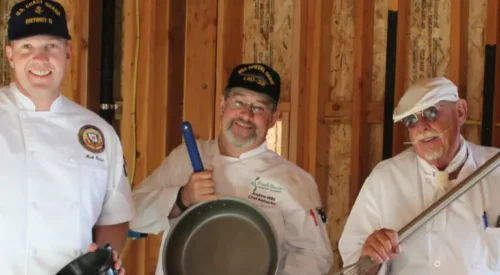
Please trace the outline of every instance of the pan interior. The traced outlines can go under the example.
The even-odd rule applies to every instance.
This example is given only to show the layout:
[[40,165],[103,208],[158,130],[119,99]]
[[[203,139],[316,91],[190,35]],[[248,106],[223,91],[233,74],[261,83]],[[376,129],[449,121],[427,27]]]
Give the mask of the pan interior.
[[277,250],[275,237],[271,227],[261,213],[246,204],[238,203],[238,201],[219,201],[204,204],[185,215],[171,231],[164,253],[167,270],[167,274],[191,275],[198,274],[204,274],[209,275],[213,274],[224,275],[229,274],[246,275],[273,274],[277,264]]

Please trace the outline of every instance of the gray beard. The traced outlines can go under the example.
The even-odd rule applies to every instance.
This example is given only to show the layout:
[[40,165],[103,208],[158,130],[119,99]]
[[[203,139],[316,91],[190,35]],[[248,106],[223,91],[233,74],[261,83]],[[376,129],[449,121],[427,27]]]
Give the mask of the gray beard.
[[440,148],[431,152],[427,153],[424,155],[426,160],[430,161],[438,159],[443,155],[444,151],[444,150],[441,146]]
[[239,139],[232,134],[231,128],[234,122],[235,122],[234,120],[226,130],[226,135],[229,142],[234,146],[240,148],[246,148],[252,145],[255,141],[257,137],[257,134],[255,128],[254,129],[252,134],[249,138],[245,140]]

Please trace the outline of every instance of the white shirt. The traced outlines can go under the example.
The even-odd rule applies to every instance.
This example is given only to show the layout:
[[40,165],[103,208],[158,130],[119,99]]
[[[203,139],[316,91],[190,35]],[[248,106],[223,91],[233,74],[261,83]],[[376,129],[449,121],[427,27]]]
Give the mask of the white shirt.
[[[500,274],[500,228],[495,228],[500,212],[500,170],[496,169],[489,175],[402,242],[402,253],[394,260],[382,266],[379,274],[452,274],[456,275],[467,274]],[[384,161],[377,165],[364,184],[353,207],[339,242],[339,249],[345,266],[357,262],[360,256],[362,246],[367,238],[373,231],[386,228],[398,231],[402,228],[453,187],[462,181],[496,153],[497,149],[478,146],[464,141],[462,149],[465,161],[457,179],[450,181],[447,189],[442,189],[435,179],[434,174],[437,170],[418,157],[411,148],[392,158]],[[490,222],[486,229],[482,218],[485,211]]]
[[[309,275],[324,274],[328,272],[333,260],[331,248],[325,225],[317,211],[321,204],[317,186],[313,178],[300,168],[271,151],[267,149],[265,144],[236,158],[220,155],[217,140],[211,141],[199,141],[198,146],[203,164],[206,169],[213,164],[213,177],[217,192],[224,196],[238,197],[247,200],[267,214],[276,230],[279,246],[280,265],[278,274]],[[168,216],[175,202],[178,190],[182,185],[186,184],[193,170],[185,145],[182,145],[172,151],[157,170],[152,173],[133,193],[134,201],[137,206],[139,214],[131,223],[131,229],[139,232],[150,233],[158,233],[164,230],[162,246],[170,228],[170,222]],[[156,274],[163,275],[162,257],[160,253]],[[255,188],[255,193],[275,198],[264,200],[253,194]]]
[[[111,225],[129,221],[134,213],[130,188],[124,169],[122,149],[118,138],[112,127],[98,116],[61,95],[56,99],[48,112],[37,112],[32,101],[18,91],[14,83],[0,90],[0,243],[0,275],[53,275],[67,264],[87,251],[92,239],[92,228],[96,225]],[[79,132],[84,125],[92,125],[85,131]]]

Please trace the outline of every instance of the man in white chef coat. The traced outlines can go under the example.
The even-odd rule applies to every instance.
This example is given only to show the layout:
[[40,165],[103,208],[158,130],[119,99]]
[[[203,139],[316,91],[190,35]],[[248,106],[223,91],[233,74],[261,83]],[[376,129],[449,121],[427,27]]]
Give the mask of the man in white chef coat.
[[115,268],[120,270],[121,275],[126,274],[117,255],[126,242],[128,223],[135,213],[126,173],[121,144],[113,128],[96,114],[73,102],[61,94],[61,86],[71,54],[70,40],[64,8],[58,2],[45,0],[20,1],[12,7],[8,24],[8,44],[6,48],[6,56],[15,75],[15,80],[0,91],[0,275],[54,275],[67,264],[86,252],[95,250],[106,243],[110,243],[114,248]]
[[438,77],[417,82],[408,89],[399,102],[393,114],[394,122],[402,122],[408,130],[408,136],[412,146],[396,156],[378,164],[366,180],[356,200],[345,227],[339,243],[339,249],[345,266],[356,262],[363,256],[368,256],[379,264],[372,269],[370,274],[455,274],[498,274],[500,270],[500,228],[496,228],[497,220],[500,214],[500,169],[495,170],[400,244],[396,233],[452,188],[462,181],[498,152],[496,148],[475,145],[465,140],[459,132],[467,117],[467,102],[459,98],[456,85],[444,77]]
[[[272,222],[278,234],[280,265],[278,274],[327,274],[333,260],[331,248],[325,225],[326,219],[321,209],[321,203],[316,183],[310,174],[266,148],[266,133],[276,122],[279,115],[277,109],[280,93],[280,75],[265,64],[254,63],[237,65],[231,73],[224,95],[220,98],[221,120],[221,132],[217,139],[211,140],[201,140],[197,143],[205,171],[194,174],[186,147],[182,145],[173,150],[160,166],[133,192],[134,201],[138,209],[138,217],[131,222],[131,230],[147,233],[157,233],[169,230],[173,218],[178,217],[184,209],[198,202],[217,199],[221,196],[233,196],[247,200],[265,212]],[[162,260],[158,260],[156,275],[163,275]],[[259,194],[271,199],[262,199],[253,193]]]

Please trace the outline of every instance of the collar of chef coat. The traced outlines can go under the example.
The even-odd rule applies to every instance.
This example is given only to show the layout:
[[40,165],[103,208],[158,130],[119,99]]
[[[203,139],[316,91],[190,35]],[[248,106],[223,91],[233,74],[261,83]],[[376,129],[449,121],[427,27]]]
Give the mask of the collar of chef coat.
[[[32,100],[23,94],[18,88],[16,83],[12,82],[10,85],[9,90],[9,94],[11,98],[19,109],[24,110],[31,111],[35,111],[36,107]],[[59,95],[54,101],[51,106],[49,110],[49,112],[56,112],[61,111],[62,107],[62,97],[59,93]]]
[[218,139],[216,139],[214,143],[216,145],[212,148],[214,149],[213,154],[215,156],[223,159],[226,161],[236,161],[252,157],[264,152],[268,150],[267,147],[267,142],[265,141],[259,146],[254,149],[251,150],[241,154],[239,157],[240,158],[228,156],[222,156],[219,149],[218,144]]

